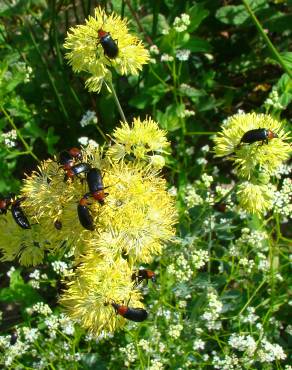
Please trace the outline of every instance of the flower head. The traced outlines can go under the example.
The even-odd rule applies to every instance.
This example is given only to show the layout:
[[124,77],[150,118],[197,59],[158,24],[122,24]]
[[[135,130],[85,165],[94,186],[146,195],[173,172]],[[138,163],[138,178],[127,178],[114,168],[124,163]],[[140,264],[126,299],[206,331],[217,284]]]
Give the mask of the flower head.
[[125,325],[126,321],[122,316],[117,315],[111,303],[121,304],[136,308],[143,308],[143,304],[140,302],[141,297],[138,291],[133,288],[133,283],[131,279],[132,272],[128,266],[127,261],[121,258],[115,260],[100,258],[96,253],[92,252],[87,254],[84,258],[82,264],[77,269],[72,280],[68,284],[68,288],[63,294],[60,301],[67,311],[68,315],[74,320],[79,321],[83,327],[90,330],[94,335],[98,335],[102,332],[111,332]]
[[[291,152],[291,146],[284,140],[288,139],[288,135],[284,130],[281,123],[268,115],[252,113],[244,114],[240,113],[230,117],[223,127],[222,132],[214,139],[215,143],[215,152],[218,157],[226,156],[230,156],[230,160],[234,161],[238,175],[244,178],[250,179],[256,171],[260,170],[270,174],[274,172],[282,162],[288,159]],[[250,131],[250,130],[263,129],[269,130],[278,136],[271,139],[266,139],[263,135],[263,140],[261,140],[250,143],[241,142],[243,135]]]
[[150,163],[154,164],[154,168],[161,168],[165,164],[157,154],[166,153],[169,146],[166,136],[166,132],[160,129],[157,123],[150,118],[146,118],[143,122],[138,118],[134,118],[132,126],[127,123],[122,123],[121,127],[115,130],[112,136],[115,143],[108,151],[108,155],[114,160],[119,160],[123,158],[127,155],[133,156],[138,160],[145,160]]
[[247,181],[238,186],[237,197],[239,201],[239,205],[244,209],[250,213],[257,214],[262,214],[271,209],[273,200],[273,195],[274,193],[268,185],[260,185],[251,183]]
[[[113,66],[119,74],[126,75],[137,75],[143,64],[147,63],[149,59],[149,53],[144,47],[141,41],[128,33],[127,20],[121,18],[115,14],[107,15],[103,9],[96,7],[94,16],[89,16],[85,24],[70,28],[64,47],[70,50],[66,56],[72,66],[73,70],[77,72],[84,71],[92,75],[86,82],[86,85],[90,91],[100,91],[104,81],[111,79],[109,68]],[[116,57],[110,57],[102,43],[107,35],[118,50]]]
[[24,230],[18,225],[17,225],[10,212],[5,215],[1,215],[0,220],[0,249],[2,253],[1,261],[11,261],[17,258],[19,259],[20,264],[25,266],[36,265],[42,262],[44,257],[44,253],[46,249],[50,249],[51,245],[41,232],[41,228],[40,225],[34,225],[29,229]]

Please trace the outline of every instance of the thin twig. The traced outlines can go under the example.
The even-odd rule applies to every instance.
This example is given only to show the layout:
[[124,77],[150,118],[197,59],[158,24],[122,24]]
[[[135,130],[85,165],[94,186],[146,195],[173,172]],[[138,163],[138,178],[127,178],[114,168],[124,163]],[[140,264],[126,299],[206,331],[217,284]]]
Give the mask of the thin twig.
[[144,34],[147,41],[150,45],[152,45],[154,44],[151,38],[146,32],[140,21],[140,20],[137,14],[131,5],[129,0],[125,0],[125,2],[127,5],[131,13],[135,19],[135,20],[140,31],[140,32]]

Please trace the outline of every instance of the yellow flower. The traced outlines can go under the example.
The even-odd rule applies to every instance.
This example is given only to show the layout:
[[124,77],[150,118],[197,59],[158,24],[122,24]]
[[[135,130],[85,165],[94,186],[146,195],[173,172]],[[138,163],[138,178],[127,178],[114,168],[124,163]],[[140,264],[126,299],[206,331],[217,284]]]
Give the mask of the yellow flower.
[[0,247],[2,254],[1,261],[11,261],[17,258],[19,259],[20,264],[25,266],[36,265],[42,262],[44,257],[44,252],[52,247],[50,241],[46,239],[42,231],[42,225],[31,225],[31,229],[23,229],[18,225],[16,223],[9,210],[6,215],[0,215]]
[[90,330],[94,335],[98,335],[102,332],[111,332],[124,326],[127,320],[117,314],[111,304],[113,302],[135,308],[143,308],[143,304],[140,302],[141,296],[139,292],[134,289],[131,279],[132,272],[128,266],[126,260],[119,258],[115,260],[103,258],[92,252],[83,257],[82,263],[77,269],[72,279],[68,284],[68,288],[61,297],[60,302],[65,308],[68,314],[72,319],[77,321],[85,328]]
[[[82,161],[88,163],[90,167],[100,169],[103,176],[103,182],[109,194],[102,207],[94,198],[89,197],[87,207],[91,216],[95,230],[87,230],[82,226],[78,217],[77,207],[81,198],[89,191],[85,174],[80,174],[80,178],[64,181],[64,170],[57,162],[50,160],[43,162],[38,171],[25,179],[22,195],[27,198],[23,203],[34,221],[43,225],[43,235],[51,244],[51,253],[56,253],[61,246],[68,248],[78,258],[91,247],[103,254],[118,256],[124,253],[128,254],[132,262],[139,261],[147,262],[152,260],[154,255],[161,253],[163,244],[174,236],[173,226],[176,221],[176,214],[173,200],[167,192],[165,181],[159,177],[156,170],[137,161],[126,164],[123,160],[117,163],[112,161],[109,155],[103,156],[103,150],[89,146],[82,151]],[[167,143],[161,132],[162,143]],[[160,141],[158,136],[155,142]],[[156,143],[152,148],[157,148]],[[131,144],[135,144],[134,138]]]
[[[112,66],[120,75],[137,75],[138,71],[142,69],[142,65],[147,63],[149,59],[149,53],[144,47],[141,41],[128,33],[127,20],[121,18],[115,14],[107,15],[103,9],[96,7],[94,17],[90,16],[86,21],[86,25],[81,25],[71,28],[65,41],[64,48],[71,50],[65,55],[75,72],[84,71],[92,75],[86,82],[87,88],[91,91],[100,91],[104,81],[111,79],[111,75],[108,69]],[[118,53],[116,57],[108,57],[100,41],[99,31],[103,31],[109,34],[112,40],[118,47]]]
[[165,131],[160,129],[157,123],[150,118],[147,118],[141,122],[140,118],[134,118],[132,126],[127,123],[122,123],[120,127],[115,130],[112,138],[115,143],[112,147],[110,147],[107,153],[112,159],[117,161],[123,158],[127,155],[132,156],[139,160],[145,160],[157,169],[161,169],[165,163],[163,157],[156,154],[166,153],[170,143],[167,140]]
[[150,262],[154,255],[160,254],[164,243],[172,238],[175,232],[173,227],[177,218],[173,200],[166,190],[166,184],[164,180],[157,176],[156,172],[150,170],[140,166],[136,163],[131,163],[127,164],[120,162],[115,164],[106,172],[105,179],[106,184],[111,185],[108,189],[109,195],[106,199],[106,204],[99,210],[99,220],[102,224],[102,230],[98,236],[88,239],[88,244],[94,249],[105,255],[109,253],[115,255],[127,254],[132,264],[136,261],[146,262]]
[[239,203],[240,207],[250,213],[255,214],[259,214],[257,215],[263,214],[272,208],[274,193],[268,185],[260,185],[251,183],[246,181],[239,185],[237,191],[237,196]]
[[[288,159],[291,152],[291,146],[286,142],[288,135],[283,128],[281,123],[270,116],[265,114],[247,113],[249,114],[237,114],[229,118],[222,130],[214,140],[215,144],[214,151],[218,157],[226,156],[230,155],[230,160],[234,161],[238,175],[241,177],[249,179],[259,170],[267,173],[272,174],[279,165],[284,161]],[[245,143],[241,142],[243,135],[248,131],[260,128],[270,130],[279,137],[268,139],[268,143],[257,141],[253,143]]]

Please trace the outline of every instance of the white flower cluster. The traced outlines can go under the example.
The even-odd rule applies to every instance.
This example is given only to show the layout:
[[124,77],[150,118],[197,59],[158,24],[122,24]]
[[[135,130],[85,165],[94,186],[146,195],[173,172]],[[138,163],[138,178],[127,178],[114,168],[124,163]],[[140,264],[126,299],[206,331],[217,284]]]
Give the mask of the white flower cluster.
[[176,324],[174,325],[170,325],[169,328],[168,332],[169,336],[175,339],[178,339],[180,336],[183,329],[183,326],[180,324]]
[[53,270],[59,275],[61,275],[65,276],[71,273],[69,272],[71,271],[67,263],[62,261],[56,260],[51,263]]
[[190,16],[188,14],[183,13],[180,17],[176,17],[173,24],[174,28],[176,31],[177,32],[182,32],[186,31],[191,22],[190,20]]
[[8,147],[8,148],[12,148],[16,146],[17,134],[16,130],[12,129],[14,130],[9,131],[6,133],[2,133],[2,138],[4,142],[4,145]]
[[124,362],[125,366],[130,367],[130,364],[135,362],[137,358],[137,353],[134,343],[130,343],[125,346],[127,347],[121,347],[119,348],[120,352],[124,355]]
[[98,148],[99,146],[99,144],[95,141],[85,136],[81,136],[83,137],[78,138],[78,142],[83,146],[90,146],[94,148]]
[[21,341],[22,340],[17,340],[15,344],[11,345],[10,342],[10,336],[6,336],[4,337],[0,337],[0,349],[5,351],[1,360],[4,364],[4,368],[11,368],[13,362],[16,358],[20,357],[25,354],[28,350],[29,348],[29,344]]
[[191,255],[191,259],[193,264],[196,269],[199,269],[203,267],[209,260],[209,255],[208,251],[201,249],[197,250],[195,250]]
[[26,65],[26,63],[22,62],[11,63],[11,67],[14,73],[15,72],[19,72],[23,74],[24,74],[24,78],[23,82],[26,83],[28,83],[31,79],[32,73],[33,71],[31,67]]
[[249,356],[253,356],[257,348],[257,343],[252,336],[248,335],[242,335],[235,333],[230,336],[228,342],[231,346],[239,351],[244,352],[246,352]]
[[242,322],[242,323],[253,324],[259,319],[259,315],[258,317],[255,313],[255,308],[251,306],[247,307],[247,315],[241,315],[240,318]]
[[90,110],[88,110],[82,117],[81,121],[80,122],[81,127],[85,127],[92,124],[97,124],[98,120],[95,112]]
[[280,103],[279,95],[277,90],[273,89],[270,93],[268,97],[265,101],[264,104],[268,110],[271,107],[278,110],[282,110],[286,108]]
[[272,362],[276,360],[283,360],[287,357],[283,350],[283,349],[280,345],[271,343],[265,338],[264,338],[261,343],[261,347],[258,351],[257,354],[261,362]]
[[196,160],[196,162],[198,165],[202,165],[203,166],[207,165],[208,161],[207,162],[206,158],[202,157],[198,157]]
[[26,342],[31,343],[35,342],[38,338],[40,334],[38,329],[36,328],[23,327],[22,330],[24,337]]
[[252,231],[251,230],[247,228],[243,228],[241,238],[237,239],[235,243],[237,248],[245,248],[248,244],[251,248],[252,246],[253,251],[267,251],[268,249],[268,237],[266,233],[261,231],[256,230]]
[[217,294],[213,291],[209,291],[207,295],[208,300],[208,304],[206,310],[206,312],[202,315],[202,319],[205,320],[205,325],[208,329],[209,330],[216,330],[220,329],[221,325],[221,323],[218,319],[222,310],[223,306],[223,305],[218,298]]
[[187,207],[187,208],[191,208],[195,206],[200,205],[204,202],[203,198],[196,192],[196,190],[195,186],[191,184],[187,184],[186,186],[185,193],[186,191],[185,200]]
[[38,269],[36,269],[31,273],[30,272],[29,277],[31,280],[29,282],[31,286],[35,289],[39,289],[40,287],[40,283],[41,279],[43,280],[47,280],[48,278],[47,274],[43,273],[42,275]]
[[190,50],[186,49],[181,49],[177,50],[176,54],[176,58],[181,61],[187,61],[189,59],[191,52]]
[[195,111],[186,109],[183,110],[183,111],[179,113],[179,117],[183,118],[187,118],[195,115]]
[[174,60],[173,56],[172,56],[168,54],[165,53],[161,55],[161,62],[172,62]]
[[39,302],[28,308],[26,310],[29,315],[32,315],[33,313],[37,313],[46,316],[50,315],[52,312],[52,311],[48,305],[43,303],[44,302]]
[[204,341],[200,339],[196,339],[193,343],[193,347],[194,351],[203,350],[205,349],[205,343]]
[[214,369],[225,370],[241,370],[244,368],[241,366],[241,362],[240,360],[237,356],[233,354],[229,355],[226,355],[222,358],[215,354],[213,357],[213,359],[212,363],[214,367]]
[[279,191],[275,191],[274,195],[273,204],[273,205],[275,212],[286,218],[292,218],[292,201],[291,203],[292,197],[292,180],[288,178],[284,178],[282,186]]
[[163,364],[157,359],[152,359],[151,362],[150,367],[149,365],[148,370],[163,370],[164,368]]
[[47,317],[44,322],[45,324],[48,328],[48,333],[50,338],[56,338],[57,334],[61,331],[62,332],[66,335],[74,335],[75,331],[74,328],[74,324],[72,320],[62,313],[60,314],[53,314]]

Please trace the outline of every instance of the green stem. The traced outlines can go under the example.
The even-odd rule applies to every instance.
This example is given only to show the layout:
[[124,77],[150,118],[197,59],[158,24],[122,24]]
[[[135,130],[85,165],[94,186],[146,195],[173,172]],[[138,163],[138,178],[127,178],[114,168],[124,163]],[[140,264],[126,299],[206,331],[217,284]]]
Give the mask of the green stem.
[[111,80],[107,81],[107,82],[109,86],[111,91],[112,91],[113,97],[119,112],[123,122],[127,123],[127,121],[122,108],[121,106],[115,90],[115,89]]
[[290,78],[292,78],[292,73],[287,66],[281,56],[276,49],[266,33],[262,27],[248,3],[247,0],[242,0],[242,2],[253,21],[256,27],[266,43],[271,53],[278,62],[282,67],[285,72],[287,73]]
[[238,314],[238,316],[240,316],[250,304],[253,299],[257,294],[258,292],[266,282],[265,278],[258,286],[251,296],[248,300],[244,306],[240,311]]
[[30,148],[30,147],[24,138],[21,133],[16,126],[14,122],[2,105],[0,105],[0,108],[3,112],[8,121],[13,128],[16,132],[20,140],[23,144],[28,154],[30,154],[36,161],[40,162],[40,161]]

